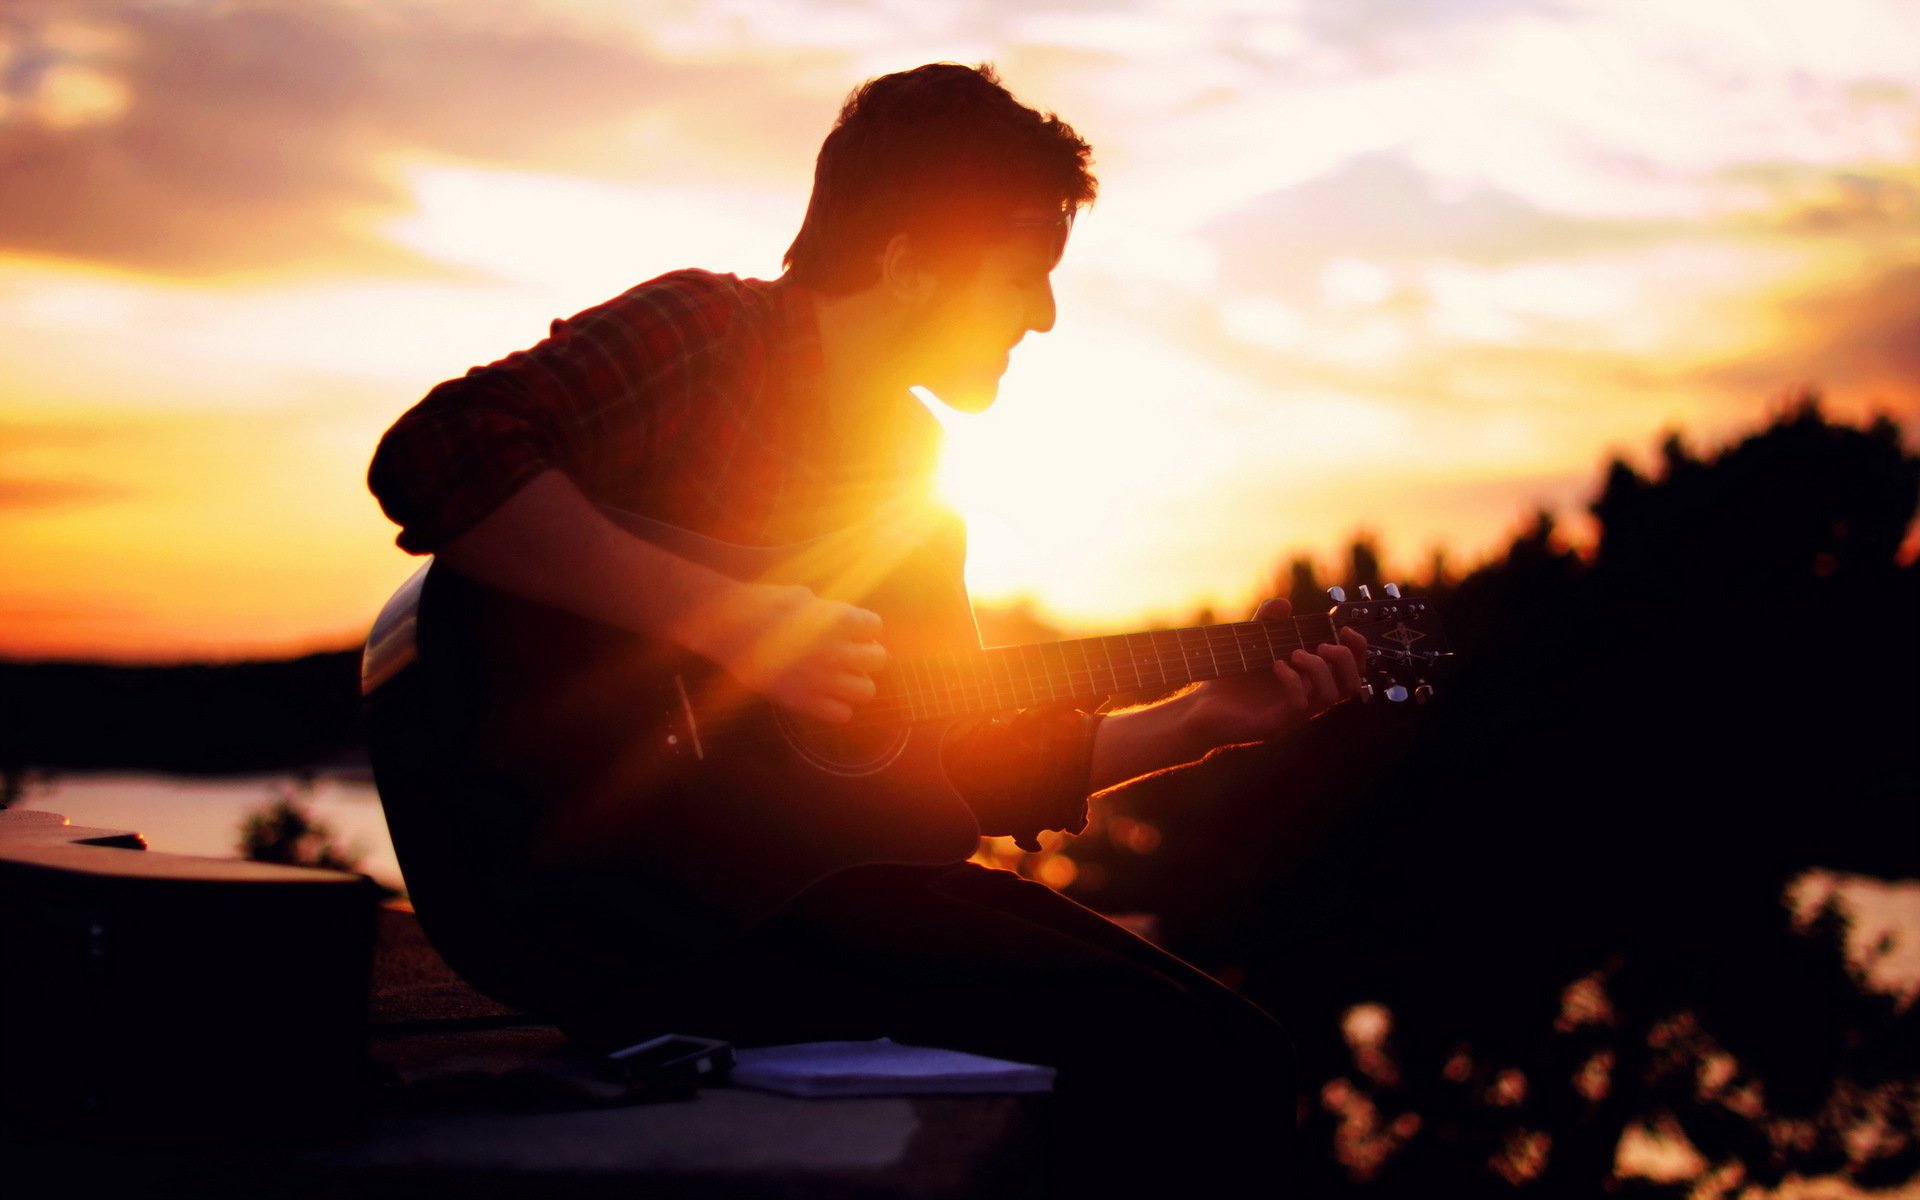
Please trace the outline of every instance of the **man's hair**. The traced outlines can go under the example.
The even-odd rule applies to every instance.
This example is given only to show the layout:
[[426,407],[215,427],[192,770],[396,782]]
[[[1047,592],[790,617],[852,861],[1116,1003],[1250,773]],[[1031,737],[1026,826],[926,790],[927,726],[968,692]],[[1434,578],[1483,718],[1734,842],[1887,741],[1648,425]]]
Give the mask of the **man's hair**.
[[1098,184],[1090,171],[1091,149],[1065,122],[1022,105],[1003,86],[992,67],[939,63],[872,79],[851,92],[818,155],[812,193],[802,227],[783,258],[792,278],[828,294],[847,294],[877,279],[879,256],[893,235],[906,232],[936,261],[965,270],[989,244],[1016,231],[1011,219],[1015,207],[1036,206],[1059,216],[1054,236],[1063,237],[1076,211],[1093,201]]

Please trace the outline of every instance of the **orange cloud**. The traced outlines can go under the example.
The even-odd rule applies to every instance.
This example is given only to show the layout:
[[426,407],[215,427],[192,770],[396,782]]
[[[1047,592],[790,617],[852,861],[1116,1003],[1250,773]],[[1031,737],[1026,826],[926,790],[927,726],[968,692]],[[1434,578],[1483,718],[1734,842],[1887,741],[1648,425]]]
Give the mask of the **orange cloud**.
[[108,436],[108,430],[93,423],[69,421],[47,423],[0,421],[0,517],[11,512],[66,508],[109,501],[123,497],[125,490],[121,485],[101,479],[81,478],[62,470],[49,468],[49,460],[87,453],[85,448],[96,445]]
[[0,477],[0,511],[11,509],[46,509],[98,502],[119,497],[122,493],[117,489],[96,483],[54,479],[11,479]]
[[294,642],[348,644],[410,567],[390,546],[390,530],[360,483],[378,422],[350,409],[210,413],[148,412],[121,407],[43,422],[10,422],[0,428],[0,561],[8,564],[0,594],[0,655],[164,657],[279,652]]
[[[728,131],[775,135],[804,117],[815,141],[824,106],[791,106],[748,62],[715,66],[671,64],[631,40],[537,18],[485,25],[462,19],[457,8],[241,4],[131,7],[81,20],[38,6],[0,17],[0,251],[89,261],[149,272],[184,275],[409,272],[431,269],[428,261],[378,235],[376,222],[410,206],[393,164],[405,156],[449,159],[587,172],[641,174],[660,169],[658,149],[620,131],[651,108],[671,125],[718,130],[706,142],[718,157],[740,148]],[[739,96],[755,96],[754,112],[741,112]]]
[[1892,411],[1911,426],[1920,418],[1920,266],[1903,265],[1864,280],[1797,294],[1779,302],[1780,335],[1773,344],[1710,372],[1709,379],[1722,387],[1760,389],[1772,396],[1794,386],[1811,386],[1826,393],[1841,393],[1847,402],[1827,407],[1851,412],[1869,406]]

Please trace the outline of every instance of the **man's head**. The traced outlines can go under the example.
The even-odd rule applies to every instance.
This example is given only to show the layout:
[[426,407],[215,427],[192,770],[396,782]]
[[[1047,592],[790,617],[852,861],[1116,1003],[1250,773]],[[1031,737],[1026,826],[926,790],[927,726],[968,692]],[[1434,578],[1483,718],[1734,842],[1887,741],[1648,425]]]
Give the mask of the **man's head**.
[[813,193],[802,229],[785,256],[790,277],[828,298],[883,296],[892,321],[882,355],[895,382],[925,384],[953,407],[976,411],[992,403],[1011,348],[1027,332],[1052,326],[1053,302],[1049,274],[1060,256],[1073,218],[1096,194],[1088,145],[1056,117],[1027,108],[1006,91],[990,67],[935,64],[871,80],[850,96],[818,156]]
[[1076,211],[1093,200],[1097,184],[1089,169],[1090,149],[1065,122],[1021,105],[1000,83],[992,68],[942,63],[872,79],[851,93],[818,156],[812,194],[803,225],[783,260],[792,278],[826,295],[846,295],[879,279],[882,255],[895,235],[908,234],[920,255],[946,271],[964,274],[1006,236],[1032,236],[1035,225],[1061,242]]

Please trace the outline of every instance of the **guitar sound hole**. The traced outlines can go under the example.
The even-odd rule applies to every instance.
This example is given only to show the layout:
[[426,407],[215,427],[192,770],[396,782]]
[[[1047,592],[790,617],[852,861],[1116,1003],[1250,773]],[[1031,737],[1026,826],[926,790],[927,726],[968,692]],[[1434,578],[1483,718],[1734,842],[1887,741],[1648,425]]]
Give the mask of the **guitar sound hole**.
[[905,746],[909,731],[906,726],[890,723],[852,721],[843,725],[835,725],[784,710],[778,710],[778,722],[782,733],[800,756],[819,769],[840,775],[866,775],[882,770],[894,760]]

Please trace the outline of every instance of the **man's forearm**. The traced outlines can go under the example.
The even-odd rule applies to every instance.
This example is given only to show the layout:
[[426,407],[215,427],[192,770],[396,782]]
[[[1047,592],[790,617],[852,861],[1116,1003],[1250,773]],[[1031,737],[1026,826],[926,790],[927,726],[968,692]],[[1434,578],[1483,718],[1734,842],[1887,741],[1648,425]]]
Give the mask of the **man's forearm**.
[[1090,775],[1091,791],[1097,792],[1138,777],[1200,759],[1214,746],[1196,727],[1195,693],[1190,691],[1153,705],[1111,713],[1101,721],[1095,733]]
[[[1291,731],[1318,713],[1357,694],[1367,647],[1364,637],[1349,628],[1339,632],[1339,643],[1299,649],[1273,664],[1271,672],[1258,671],[1208,681],[1157,704],[1108,715],[1096,732],[1090,775],[1091,791],[1098,791],[1159,770],[1195,762],[1217,747],[1271,739]],[[1279,619],[1290,611],[1283,601],[1267,601],[1255,615],[1260,619]]]
[[630,534],[610,520],[561,472],[552,469],[538,476],[481,521],[440,549],[439,558],[460,572],[506,592],[619,627],[681,641],[690,622],[700,613],[712,611],[737,584],[715,571],[672,554]]
[[536,477],[476,525],[441,548],[440,557],[453,568],[498,589],[659,640],[672,641],[719,666],[752,691],[793,710],[831,722],[848,721],[855,706],[871,700],[876,690],[871,675],[886,663],[877,614],[847,604],[818,598],[807,587],[737,580],[637,538],[608,519],[565,475],[552,469]]

